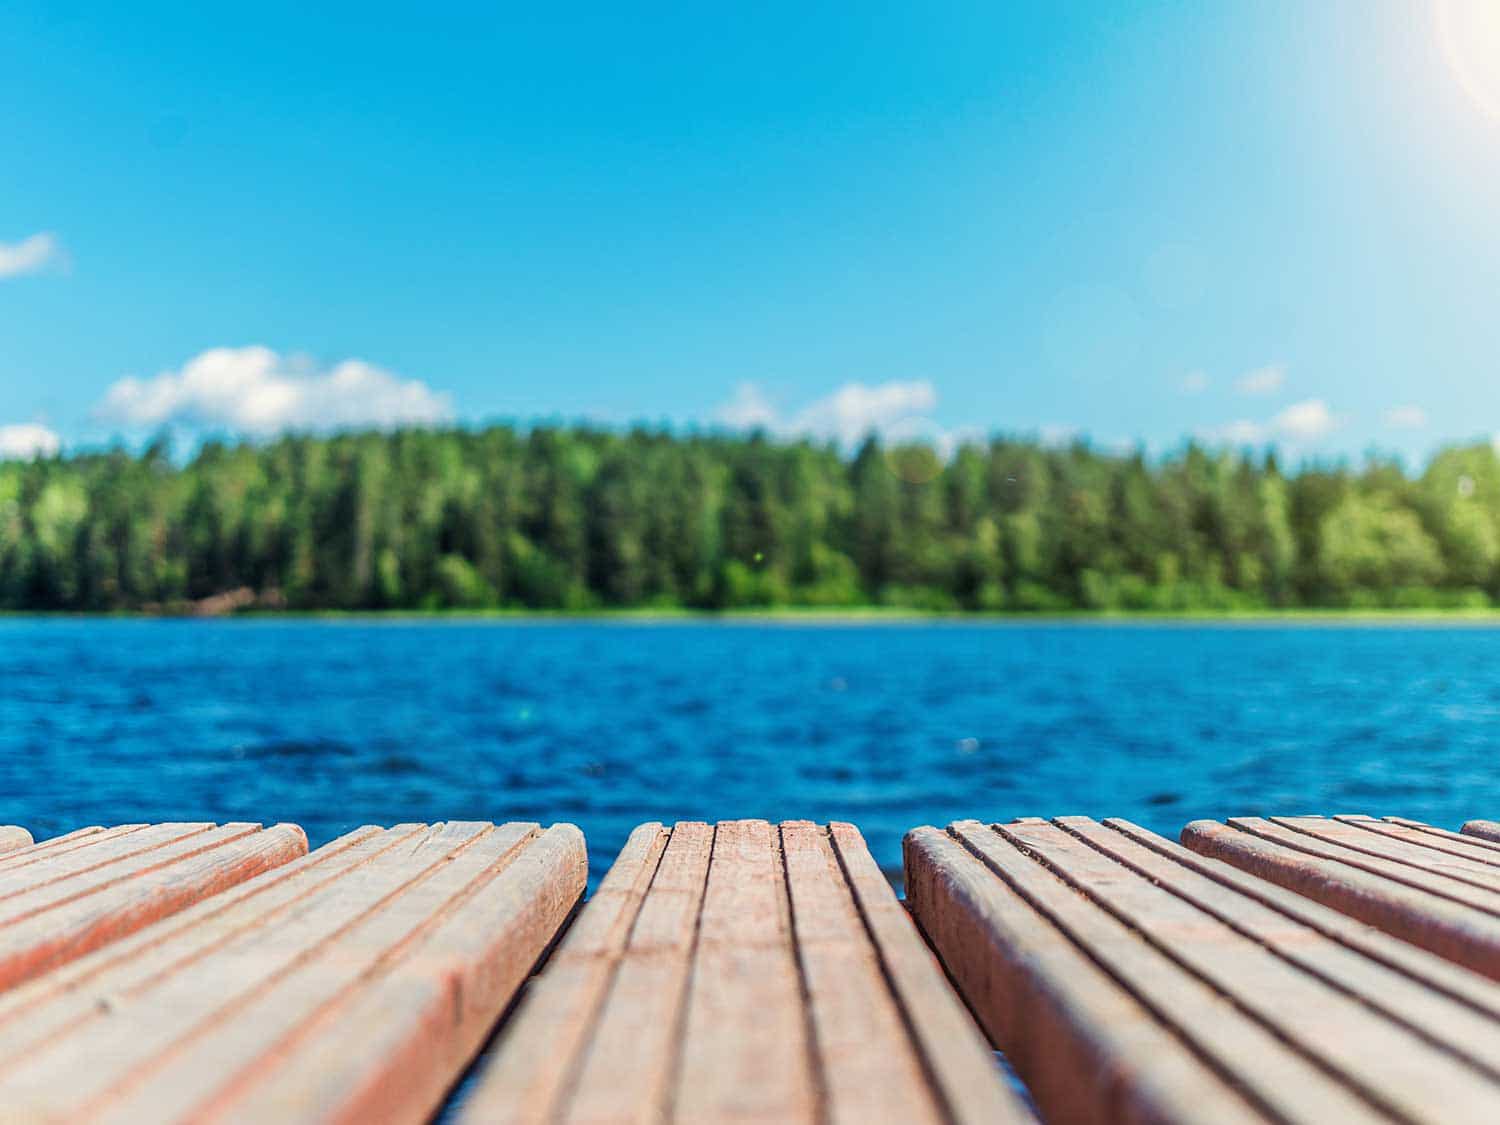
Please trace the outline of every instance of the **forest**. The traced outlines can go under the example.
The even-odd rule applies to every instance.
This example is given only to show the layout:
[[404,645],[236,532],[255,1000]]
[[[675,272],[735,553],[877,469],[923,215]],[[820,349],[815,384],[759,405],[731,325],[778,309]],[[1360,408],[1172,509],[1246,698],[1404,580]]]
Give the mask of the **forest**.
[[1206,449],[1190,443],[1166,457],[1101,452],[1082,442],[1060,448],[1008,437],[961,447],[945,460],[925,444],[884,446],[872,437],[851,457],[833,445],[728,434],[549,426],[287,436],[268,443],[206,441],[188,458],[175,458],[165,437],[137,453],[119,449],[0,464],[0,611],[191,612],[196,607],[356,610],[866,607],[995,612],[1252,610],[1270,608],[1482,608],[1500,596],[1500,458],[1489,444],[1447,448],[1414,475],[1389,458],[1284,470],[1273,454]]

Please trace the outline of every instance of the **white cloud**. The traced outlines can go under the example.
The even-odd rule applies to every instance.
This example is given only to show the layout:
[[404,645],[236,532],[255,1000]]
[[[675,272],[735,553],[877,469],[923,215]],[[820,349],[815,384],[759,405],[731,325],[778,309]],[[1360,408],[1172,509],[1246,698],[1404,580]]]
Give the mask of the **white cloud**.
[[406,380],[359,359],[345,359],[326,371],[316,371],[260,345],[240,348],[213,348],[199,354],[177,371],[165,371],[150,379],[124,378],[111,386],[97,412],[102,418],[136,427],[150,427],[172,422],[211,427],[225,427],[262,436],[285,430],[442,423],[453,417],[451,399],[416,380]]
[[739,429],[774,428],[779,415],[758,385],[746,381],[737,386],[733,398],[715,411],[715,420],[731,428]]
[[928,380],[893,381],[875,385],[853,382],[787,416],[775,408],[757,385],[748,382],[737,387],[734,397],[715,411],[714,420],[734,428],[762,428],[782,436],[802,436],[834,440],[850,448],[871,433],[901,439],[919,432],[930,439],[941,433],[927,417],[937,404],[936,390]]
[[904,423],[909,425],[912,419],[924,417],[936,406],[937,396],[932,384],[925,380],[906,382],[894,381],[872,386],[860,383],[847,383],[832,394],[810,404],[793,417],[790,428],[795,432],[831,437],[846,445],[855,444],[871,433],[886,433]]
[[1390,428],[1397,429],[1422,429],[1427,426],[1428,420],[1426,413],[1421,407],[1414,405],[1401,405],[1387,411],[1384,416],[1386,425]]
[[1295,441],[1311,441],[1324,436],[1336,428],[1338,423],[1322,399],[1310,399],[1292,405],[1279,412],[1272,421],[1272,426],[1277,434]]
[[1286,407],[1265,423],[1243,418],[1221,426],[1199,431],[1199,437],[1206,441],[1234,446],[1260,445],[1279,438],[1295,445],[1312,442],[1328,434],[1338,427],[1339,422],[1322,399],[1310,399]]
[[41,424],[29,423],[0,426],[0,460],[11,459],[29,460],[39,457],[50,457],[57,454],[61,446],[60,437],[54,432]]
[[1282,389],[1286,379],[1286,372],[1284,366],[1277,364],[1272,364],[1250,372],[1242,376],[1235,384],[1237,392],[1246,395],[1267,395]]
[[15,243],[0,242],[0,279],[38,272],[61,259],[61,246],[55,235],[50,232],[40,232]]
[[1179,384],[1180,388],[1184,393],[1193,394],[1199,394],[1206,390],[1210,384],[1209,376],[1204,372],[1199,370],[1190,372],[1182,377]]

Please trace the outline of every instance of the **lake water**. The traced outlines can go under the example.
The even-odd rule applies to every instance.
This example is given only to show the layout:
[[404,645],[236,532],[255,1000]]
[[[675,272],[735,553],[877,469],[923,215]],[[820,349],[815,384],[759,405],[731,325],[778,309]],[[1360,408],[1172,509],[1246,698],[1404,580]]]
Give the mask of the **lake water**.
[[157,621],[0,618],[0,821],[25,825],[39,838],[83,825],[170,819],[296,821],[317,845],[359,824],[446,819],[574,821],[587,833],[597,880],[632,826],[642,821],[739,817],[843,819],[859,824],[884,867],[899,870],[901,834],[915,824],[1074,813],[1125,816],[1171,836],[1189,819],[1255,813],[1358,812],[1411,815],[1451,827],[1472,816],[1500,817],[1500,630],[1478,627],[947,623],[861,624],[390,621]]

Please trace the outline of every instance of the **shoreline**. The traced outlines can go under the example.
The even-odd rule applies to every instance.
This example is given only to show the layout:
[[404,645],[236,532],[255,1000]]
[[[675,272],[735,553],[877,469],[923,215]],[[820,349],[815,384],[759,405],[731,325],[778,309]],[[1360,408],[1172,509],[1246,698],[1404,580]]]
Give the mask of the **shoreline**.
[[254,609],[219,615],[133,611],[99,612],[0,610],[0,620],[102,620],[180,622],[305,622],[558,624],[590,622],[632,624],[736,624],[879,625],[883,624],[1110,625],[1412,625],[1500,627],[1500,609],[1365,609],[1307,608],[1250,610],[1120,611],[1071,610],[1028,613],[942,611],[873,606],[828,608],[786,607],[699,610],[682,608],[561,610],[529,609],[268,610]]

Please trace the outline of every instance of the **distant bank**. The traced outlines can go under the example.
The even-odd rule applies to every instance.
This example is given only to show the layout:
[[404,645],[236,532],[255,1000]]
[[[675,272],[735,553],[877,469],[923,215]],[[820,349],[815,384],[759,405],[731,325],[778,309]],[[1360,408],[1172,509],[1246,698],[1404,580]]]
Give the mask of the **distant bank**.
[[1314,611],[1479,611],[1500,602],[1500,458],[1489,443],[1446,449],[1415,475],[1391,460],[1283,468],[1272,453],[1185,446],[1166,457],[1101,452],[1081,442],[1063,448],[1000,437],[947,450],[869,440],[851,457],[834,445],[715,433],[496,426],[487,428],[285,437],[268,443],[206,444],[184,463],[164,446],[0,463],[0,610],[223,614],[255,610],[677,612],[896,613],[1257,615],[1293,607]]
[[1079,609],[1045,612],[948,611],[876,606],[828,608],[774,607],[707,610],[688,608],[603,608],[574,610],[511,608],[474,609],[304,610],[239,607],[222,612],[187,606],[101,612],[73,611],[0,610],[0,618],[24,618],[273,622],[277,621],[378,622],[564,623],[583,622],[655,624],[772,623],[804,625],[959,624],[1066,624],[1089,625],[1211,624],[1500,626],[1500,608],[1420,609],[1351,609],[1305,608],[1242,610],[1137,611]]

